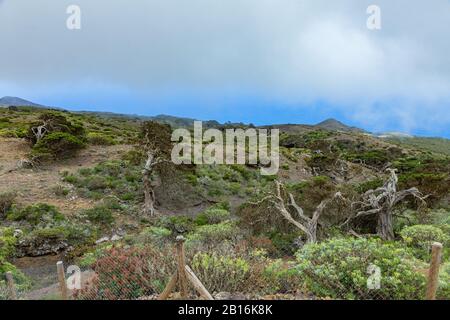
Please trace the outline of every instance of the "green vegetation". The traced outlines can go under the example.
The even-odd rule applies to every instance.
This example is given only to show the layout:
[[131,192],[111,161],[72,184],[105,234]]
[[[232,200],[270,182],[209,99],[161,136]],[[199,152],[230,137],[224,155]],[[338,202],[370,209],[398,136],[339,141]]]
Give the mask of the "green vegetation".
[[112,145],[116,144],[116,142],[114,138],[112,136],[101,133],[95,132],[91,132],[87,134],[87,139],[90,144],[95,145]]
[[389,138],[388,141],[397,144],[401,146],[405,146],[412,147],[416,149],[445,155],[450,156],[450,140],[443,138],[434,138],[414,137],[409,138]]
[[34,145],[32,153],[32,156],[37,158],[44,159],[50,158],[57,159],[63,159],[72,156],[75,152],[84,147],[84,142],[79,138],[68,133],[62,132],[54,132],[48,134]]
[[114,219],[111,209],[105,206],[99,206],[89,209],[88,209],[83,212],[89,221],[96,223],[106,224],[110,224],[115,221],[114,220]]
[[248,280],[250,271],[250,267],[248,262],[242,258],[226,256],[215,253],[198,253],[193,257],[192,264],[193,270],[203,281],[207,288],[213,292],[236,292],[245,291],[248,287]]
[[438,227],[431,225],[414,225],[409,227],[404,228],[400,233],[403,240],[407,245],[417,249],[417,255],[425,261],[429,260],[430,256],[430,251],[431,247],[434,242],[441,242],[446,248],[450,243],[450,236]]
[[[75,264],[95,271],[91,286],[75,293],[79,299],[133,299],[156,295],[163,290],[176,268],[173,252],[176,236],[183,235],[186,239],[186,261],[210,292],[227,292],[247,295],[253,298],[269,295],[278,295],[341,299],[423,299],[431,243],[438,241],[445,245],[439,281],[438,299],[450,299],[450,239],[450,159],[446,148],[448,140],[404,140],[395,144],[355,132],[327,131],[308,126],[287,128],[281,135],[281,169],[278,175],[261,176],[259,165],[189,165],[160,167],[162,175],[150,175],[148,181],[155,190],[157,215],[153,217],[143,212],[144,194],[143,170],[150,144],[159,145],[167,157],[171,145],[158,139],[161,128],[166,138],[170,128],[165,126],[142,124],[142,118],[18,108],[0,110],[0,140],[17,142],[24,138],[30,143],[29,147],[21,141],[21,148],[29,148],[30,160],[39,160],[35,166],[14,169],[19,178],[42,173],[42,182],[38,200],[48,191],[51,204],[29,201],[37,197],[23,196],[25,192],[34,193],[34,180],[28,189],[10,188],[18,192],[0,192],[0,277],[5,271],[12,270],[19,288],[28,289],[31,282],[11,264],[15,257],[62,253]],[[397,190],[403,190],[415,187],[425,195],[426,206],[404,198],[393,210],[394,241],[383,241],[373,237],[377,230],[377,220],[368,216],[356,217],[358,204],[364,193],[381,187],[386,179],[388,166],[397,170],[399,180]],[[274,180],[282,182],[280,195],[293,219],[303,222],[309,220],[293,209],[289,194],[302,209],[304,216],[311,218],[318,207],[339,192],[346,200],[326,207],[318,221],[316,243],[305,244],[306,234],[285,217],[267,197],[274,189]],[[368,289],[367,284],[375,266],[381,269],[381,289]],[[61,181],[45,178],[46,170],[61,171]],[[188,121],[161,117],[161,122],[184,126]],[[36,133],[39,126],[46,126],[41,137]],[[150,134],[152,139],[144,140],[143,132]],[[77,156],[77,150],[87,149]],[[74,156],[74,160],[60,161]]]
[[142,196],[142,185],[141,168],[125,160],[115,160],[101,163],[92,168],[82,168],[75,174],[65,174],[63,180],[68,183],[73,184],[77,189],[77,191],[81,196],[98,200],[106,196],[113,196],[131,203],[139,200]]
[[[353,299],[423,299],[425,284],[425,277],[415,270],[415,259],[409,251],[396,244],[383,242],[379,240],[353,239],[341,239],[333,239],[317,244],[310,244],[301,249],[296,255],[298,263],[297,269],[308,287],[315,295],[322,297]],[[380,290],[370,290],[367,285],[368,268],[372,265],[379,267],[382,273]]]
[[64,220],[64,216],[53,206],[46,204],[41,203],[34,205],[28,206],[22,209],[14,207],[13,209],[9,211],[7,215],[7,219],[13,221],[25,221],[33,225],[44,224],[61,221]]

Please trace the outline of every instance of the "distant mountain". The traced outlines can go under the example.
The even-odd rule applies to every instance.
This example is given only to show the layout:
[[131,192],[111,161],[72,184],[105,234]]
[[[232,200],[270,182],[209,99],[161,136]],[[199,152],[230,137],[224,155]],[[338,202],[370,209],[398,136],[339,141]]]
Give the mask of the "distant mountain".
[[[192,127],[194,123],[197,119],[188,118],[172,116],[168,115],[158,115],[154,117],[150,117],[150,119],[159,122],[168,124],[172,126],[173,127]],[[218,127],[222,124],[214,120],[209,120],[207,121],[202,121],[202,124],[203,128],[211,128]]]
[[[174,128],[188,128],[193,127],[194,121],[197,121],[197,119],[181,117],[172,116],[168,115],[146,116],[133,114],[123,114],[110,112],[96,111],[75,111],[75,113],[90,114],[101,117],[108,118],[124,118],[137,120],[143,121],[147,121],[151,120],[156,122],[168,124]],[[210,120],[206,121],[203,121],[203,128],[212,128],[219,127],[222,125],[220,123],[214,120]]]
[[6,96],[0,99],[0,105],[1,107],[18,106],[22,106],[41,107],[45,107],[45,106],[37,104],[21,98],[8,96]]
[[364,133],[367,132],[359,128],[355,127],[348,126],[339,121],[335,119],[330,118],[315,125],[315,127],[320,128],[326,130],[332,131],[353,132]]

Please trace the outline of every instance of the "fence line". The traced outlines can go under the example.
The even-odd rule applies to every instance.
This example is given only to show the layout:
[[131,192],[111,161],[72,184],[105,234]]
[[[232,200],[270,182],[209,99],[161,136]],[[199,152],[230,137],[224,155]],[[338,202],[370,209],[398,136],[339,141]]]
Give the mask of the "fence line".
[[[176,255],[174,258],[177,264],[175,273],[169,279],[162,292],[156,298],[160,300],[167,300],[178,285],[180,292],[181,299],[189,299],[189,293],[188,284],[190,284],[203,299],[213,300],[213,297],[205,286],[186,263],[185,250],[184,246],[185,238],[179,235],[176,240]],[[439,284],[439,274],[440,270],[443,246],[441,243],[436,242],[432,245],[430,265],[428,271],[425,296],[425,300],[435,300]],[[62,261],[56,262],[56,272],[58,277],[60,298],[64,300],[77,298],[74,294],[75,290],[68,290],[64,265]],[[6,288],[4,288],[8,299],[13,300],[18,300],[18,295],[13,275],[10,271],[5,273],[6,283]],[[121,290],[130,289],[128,288],[118,288]]]

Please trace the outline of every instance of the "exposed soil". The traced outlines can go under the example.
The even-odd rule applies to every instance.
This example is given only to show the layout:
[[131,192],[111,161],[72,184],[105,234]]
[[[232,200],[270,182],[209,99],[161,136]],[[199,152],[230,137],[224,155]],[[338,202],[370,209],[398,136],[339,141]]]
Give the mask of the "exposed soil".
[[79,168],[92,166],[102,161],[118,159],[125,152],[132,148],[128,145],[102,146],[91,146],[79,152],[77,156],[68,160],[60,161],[41,166],[39,169],[17,169],[17,164],[21,159],[25,159],[27,154],[30,150],[28,143],[22,139],[6,138],[0,138],[0,178],[2,182],[0,185],[0,192],[13,191],[17,191],[17,199],[21,205],[27,205],[42,202],[56,206],[62,212],[68,216],[82,209],[92,207],[95,201],[78,197],[71,192],[68,196],[57,196],[52,188],[59,184],[64,185],[61,179],[61,172],[65,171],[72,172],[77,171]]

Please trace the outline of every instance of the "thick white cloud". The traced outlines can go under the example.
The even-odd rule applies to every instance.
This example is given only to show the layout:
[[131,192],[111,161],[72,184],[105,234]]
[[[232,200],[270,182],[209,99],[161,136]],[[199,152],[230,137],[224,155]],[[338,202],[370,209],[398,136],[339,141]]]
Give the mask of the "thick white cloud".
[[[323,0],[119,0],[114,1],[100,0],[4,0],[0,8],[0,84],[5,88],[15,87],[52,91],[56,88],[67,86],[81,91],[91,83],[152,95],[173,88],[197,92],[226,92],[235,90],[265,97],[281,104],[295,106],[312,104],[316,101],[325,101],[358,122],[381,130],[387,121],[397,121],[403,130],[434,128],[444,128],[450,124],[450,2],[446,0],[423,1],[389,0],[366,1],[356,0],[327,1]],[[66,29],[66,7],[71,4],[78,4],[82,10],[82,31],[70,31]],[[377,32],[366,29],[366,9],[372,3],[381,7],[382,29]]]

